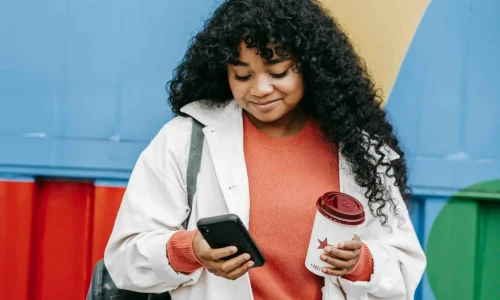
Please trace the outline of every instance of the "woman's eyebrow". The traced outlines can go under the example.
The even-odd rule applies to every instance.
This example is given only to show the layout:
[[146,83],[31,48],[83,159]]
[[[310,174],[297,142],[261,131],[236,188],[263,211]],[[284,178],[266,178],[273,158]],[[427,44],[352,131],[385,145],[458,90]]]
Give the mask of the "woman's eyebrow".
[[250,65],[247,63],[236,59],[232,59],[228,62],[231,64],[235,66],[243,66],[247,67]]

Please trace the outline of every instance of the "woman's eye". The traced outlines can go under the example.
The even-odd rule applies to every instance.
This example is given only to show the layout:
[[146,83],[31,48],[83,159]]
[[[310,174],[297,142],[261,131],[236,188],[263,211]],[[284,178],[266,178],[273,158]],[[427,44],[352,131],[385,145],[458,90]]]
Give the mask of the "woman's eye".
[[271,77],[276,78],[282,78],[288,75],[289,69],[288,69],[282,73],[277,74],[271,73],[271,75],[270,73]]
[[241,81],[248,81],[246,80],[250,79],[251,75],[244,76],[240,76],[236,74],[234,75],[236,76],[234,76],[236,80]]

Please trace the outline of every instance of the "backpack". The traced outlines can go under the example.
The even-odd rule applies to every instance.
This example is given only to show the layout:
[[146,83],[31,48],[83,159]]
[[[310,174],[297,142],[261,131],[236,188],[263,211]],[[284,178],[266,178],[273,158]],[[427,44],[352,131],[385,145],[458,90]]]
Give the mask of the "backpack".
[[[89,290],[87,296],[87,300],[112,300],[116,299],[125,300],[171,300],[170,293],[166,292],[161,294],[139,293],[126,290],[118,289],[108,273],[103,258],[97,262],[94,269]],[[203,142],[204,138],[202,130],[204,126],[197,120],[193,119],[189,154],[187,170],[187,187],[188,203],[190,210],[192,207],[193,197],[196,191],[197,177],[199,172],[203,147]],[[191,212],[190,212],[184,224],[185,229],[187,227]]]

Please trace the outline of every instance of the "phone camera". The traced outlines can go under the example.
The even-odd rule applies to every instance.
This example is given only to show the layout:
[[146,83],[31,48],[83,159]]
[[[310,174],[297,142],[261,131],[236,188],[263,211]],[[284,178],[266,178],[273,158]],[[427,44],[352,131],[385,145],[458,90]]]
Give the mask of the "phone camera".
[[205,235],[209,235],[210,234],[210,230],[206,227],[203,227],[202,230],[204,234]]

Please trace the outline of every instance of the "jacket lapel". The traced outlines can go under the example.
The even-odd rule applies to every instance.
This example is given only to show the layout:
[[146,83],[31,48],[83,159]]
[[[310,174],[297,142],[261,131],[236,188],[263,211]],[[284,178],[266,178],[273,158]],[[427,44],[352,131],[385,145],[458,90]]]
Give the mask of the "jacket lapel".
[[204,131],[208,146],[214,165],[215,170],[221,190],[230,213],[238,215],[244,224],[248,227],[249,219],[249,191],[247,171],[244,154],[243,139],[243,123],[241,111],[240,107],[232,107],[230,113],[225,114],[225,118],[214,124],[204,128]]

